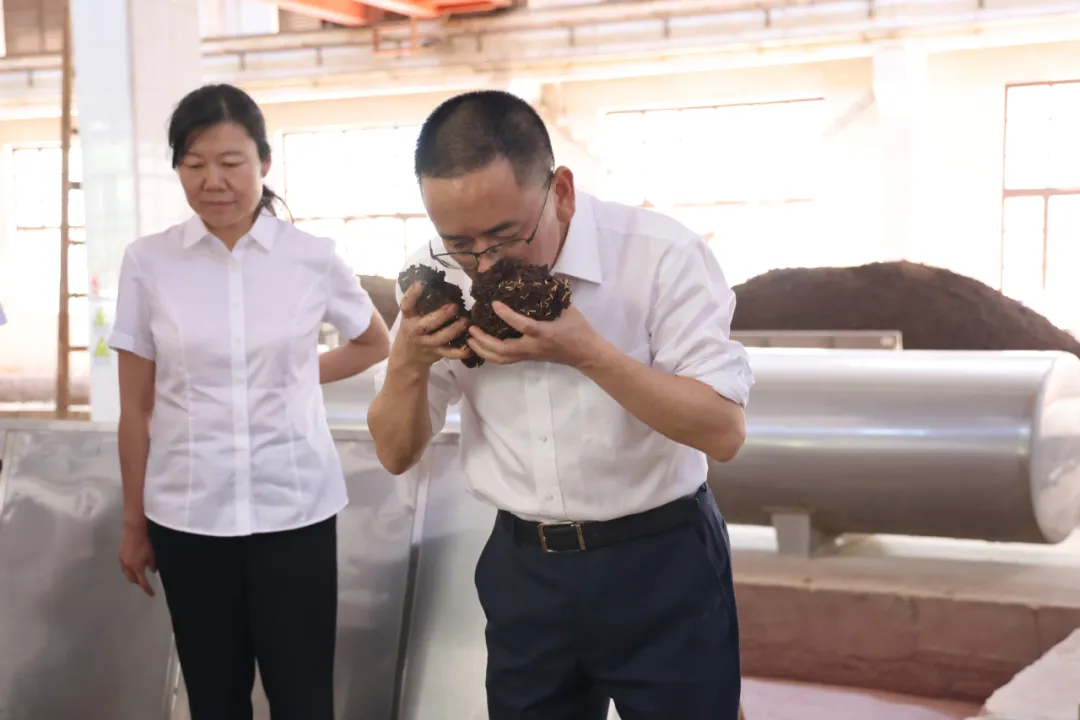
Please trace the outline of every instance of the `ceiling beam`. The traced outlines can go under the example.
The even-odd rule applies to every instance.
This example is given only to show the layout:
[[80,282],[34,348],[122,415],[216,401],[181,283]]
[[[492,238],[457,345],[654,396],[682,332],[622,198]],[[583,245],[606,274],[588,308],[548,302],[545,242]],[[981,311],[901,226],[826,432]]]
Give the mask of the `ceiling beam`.
[[483,12],[488,12],[512,7],[512,0],[439,0],[439,4],[441,11],[445,14],[461,14]]
[[463,8],[479,7],[487,10],[507,8],[513,6],[513,0],[436,0],[436,4],[444,11],[461,12]]
[[342,25],[357,27],[368,25],[374,20],[371,13],[371,8],[354,0],[265,0],[284,10]]
[[435,19],[450,14],[461,14],[491,11],[511,7],[513,0],[263,0],[286,10],[343,25],[356,27],[370,25],[380,21],[386,13],[393,13],[419,20]]
[[363,0],[364,4],[383,11],[395,13],[416,19],[433,19],[442,15],[435,3],[428,0]]

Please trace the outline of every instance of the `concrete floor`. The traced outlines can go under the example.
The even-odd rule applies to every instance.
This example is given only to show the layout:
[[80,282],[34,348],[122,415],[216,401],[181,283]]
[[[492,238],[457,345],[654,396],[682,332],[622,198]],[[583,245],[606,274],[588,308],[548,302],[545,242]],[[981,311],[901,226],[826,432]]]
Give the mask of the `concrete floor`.
[[878,692],[770,680],[746,679],[743,686],[743,706],[747,720],[964,720],[978,714],[980,708],[975,705],[945,701],[936,701]]
[[[743,687],[743,707],[747,720],[964,720],[979,714],[979,706],[962,703],[930,700],[877,692],[772,680],[745,679]],[[181,685],[179,701],[170,720],[190,720],[185,694]],[[254,718],[269,718],[269,710],[261,691],[256,693]],[[618,720],[618,716],[613,710],[608,720]]]

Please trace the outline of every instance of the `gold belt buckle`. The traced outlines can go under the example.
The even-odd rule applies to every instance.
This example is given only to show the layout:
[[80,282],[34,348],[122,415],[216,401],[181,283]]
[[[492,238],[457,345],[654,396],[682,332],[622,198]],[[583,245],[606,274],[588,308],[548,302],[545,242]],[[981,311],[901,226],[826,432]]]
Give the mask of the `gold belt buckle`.
[[[573,521],[542,523],[538,524],[538,533],[541,547],[544,552],[549,553],[574,552],[583,551],[587,549],[582,530],[582,524]],[[552,550],[548,548],[545,529],[551,527],[571,527],[575,528],[578,542],[578,548],[569,550]]]

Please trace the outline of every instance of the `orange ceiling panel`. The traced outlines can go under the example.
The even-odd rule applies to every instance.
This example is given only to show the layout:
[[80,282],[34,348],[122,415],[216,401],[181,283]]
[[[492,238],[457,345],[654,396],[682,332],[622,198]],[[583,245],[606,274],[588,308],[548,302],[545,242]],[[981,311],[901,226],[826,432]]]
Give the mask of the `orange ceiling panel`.
[[417,19],[429,19],[455,13],[478,12],[490,11],[512,6],[512,0],[356,0],[371,7]]
[[369,24],[373,20],[369,7],[353,0],[269,0],[282,9],[303,15],[347,26],[361,26]]
[[381,19],[384,13],[389,12],[415,19],[431,19],[450,14],[490,11],[510,7],[513,0],[268,0],[283,9],[340,24],[355,26],[368,25]]
[[485,12],[512,7],[512,0],[437,0],[437,5],[443,13],[460,13]]
[[417,19],[429,19],[438,17],[442,14],[434,0],[364,0],[364,4],[387,12],[391,12]]

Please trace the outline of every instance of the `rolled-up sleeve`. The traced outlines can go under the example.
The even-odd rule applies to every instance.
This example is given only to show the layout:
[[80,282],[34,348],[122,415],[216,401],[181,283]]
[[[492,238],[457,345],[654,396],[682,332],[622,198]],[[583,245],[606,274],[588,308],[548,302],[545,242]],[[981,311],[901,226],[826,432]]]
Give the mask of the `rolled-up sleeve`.
[[152,301],[151,288],[147,278],[135,256],[134,246],[129,245],[124,254],[119,281],[115,319],[107,345],[113,350],[130,352],[147,360],[154,360],[157,355],[151,328],[151,315]]
[[375,310],[373,301],[361,285],[358,277],[337,252],[332,252],[327,274],[328,297],[323,321],[330,323],[347,340],[353,340],[364,334],[370,325]]
[[[461,397],[460,387],[449,366],[451,361],[444,359],[437,362],[432,366],[429,374],[428,397],[431,427],[434,435],[444,429],[448,408],[459,401]],[[385,360],[379,367],[374,376],[375,390],[379,392],[385,382],[387,366]],[[391,343],[395,340],[400,329],[402,319],[399,313],[390,331]],[[396,298],[399,305],[404,293],[396,286]]]
[[672,246],[662,257],[655,276],[654,299],[649,322],[650,341],[654,368],[679,376],[698,380],[733,402],[745,407],[754,381],[745,347],[729,338],[736,299],[715,257],[702,239]]

